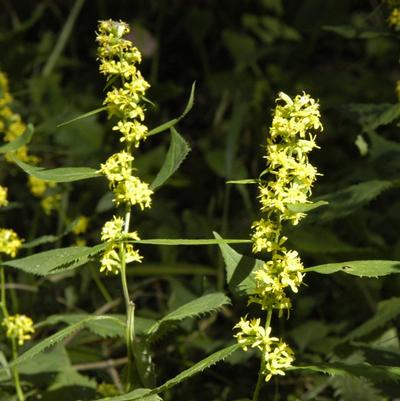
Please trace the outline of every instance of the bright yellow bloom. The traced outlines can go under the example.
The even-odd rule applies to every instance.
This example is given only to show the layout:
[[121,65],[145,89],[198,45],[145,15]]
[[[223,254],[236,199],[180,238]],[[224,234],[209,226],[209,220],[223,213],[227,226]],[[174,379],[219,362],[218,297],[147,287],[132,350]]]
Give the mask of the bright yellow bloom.
[[400,8],[397,8],[397,7],[392,10],[388,20],[389,25],[395,29],[396,31],[400,30]]
[[89,222],[89,218],[83,215],[79,215],[78,219],[72,230],[73,233],[77,235],[82,234],[80,233],[85,233],[87,230]]
[[100,172],[105,175],[109,181],[113,184],[124,180],[131,176],[132,169],[131,165],[134,158],[133,156],[125,151],[121,151],[118,153],[116,153],[109,157],[105,163],[101,165]]
[[124,226],[124,222],[123,218],[114,216],[112,220],[105,223],[102,229],[102,233],[101,238],[102,241],[116,241],[120,239],[121,238]]
[[0,253],[3,253],[12,257],[16,257],[17,251],[21,248],[23,240],[19,238],[17,234],[12,229],[8,229],[0,228]]
[[0,185],[0,207],[9,205],[8,204],[7,195],[7,188]]
[[2,323],[6,330],[6,336],[11,339],[15,339],[18,341],[18,345],[23,345],[25,341],[29,340],[34,332],[33,322],[32,319],[24,315],[17,314],[14,316],[9,316],[4,319]]
[[141,181],[138,177],[130,176],[125,181],[121,181],[115,189],[115,201],[117,205],[125,203],[132,205],[138,204],[142,210],[147,207],[151,207],[151,198],[153,191],[149,187],[147,183]]
[[53,194],[55,195],[51,195],[44,197],[41,201],[41,205],[45,213],[45,214],[49,215],[53,212],[52,211],[56,210],[60,207],[61,197],[62,199],[61,194]]
[[44,180],[33,176],[29,176],[28,179],[28,183],[30,190],[33,195],[37,197],[41,197],[44,195],[48,188],[53,188],[57,186],[55,182]]

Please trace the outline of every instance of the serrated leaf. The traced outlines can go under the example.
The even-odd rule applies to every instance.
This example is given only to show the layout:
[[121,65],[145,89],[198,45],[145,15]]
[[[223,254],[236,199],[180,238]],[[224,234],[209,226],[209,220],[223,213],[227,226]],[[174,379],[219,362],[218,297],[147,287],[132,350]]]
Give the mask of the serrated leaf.
[[89,117],[97,114],[108,109],[106,108],[108,107],[104,106],[99,108],[98,108],[83,114],[76,117],[72,119],[57,125],[57,127],[62,127],[68,125],[72,123]]
[[139,388],[132,391],[130,392],[125,394],[113,397],[108,397],[96,400],[99,401],[162,401],[162,399],[156,394],[154,394],[154,390],[150,389],[143,388]]
[[400,315],[400,298],[393,298],[379,302],[375,315],[371,318],[352,331],[346,336],[344,340],[350,340],[362,337],[381,327],[393,319]]
[[364,378],[359,378],[347,375],[345,376],[339,376],[335,378],[331,381],[332,385],[335,389],[335,397],[340,396],[340,401],[372,401],[383,400],[383,398],[379,391],[375,388],[371,382]]
[[194,82],[192,85],[190,95],[187,103],[183,112],[180,116],[169,121],[149,131],[148,136],[157,134],[165,131],[172,128],[175,125],[188,114],[191,109],[192,109],[194,101],[195,87],[196,83]]
[[225,305],[230,304],[230,300],[225,294],[221,293],[211,293],[200,297],[181,306],[172,312],[171,312],[166,315],[160,320],[155,323],[148,331],[149,335],[156,333],[160,326],[168,322],[179,321],[189,317],[193,317],[198,316],[202,314],[211,312],[215,311],[219,309]]
[[324,264],[304,269],[307,272],[314,272],[322,274],[332,274],[338,272],[340,272],[361,277],[379,277],[391,274],[396,274],[400,273],[400,261],[382,260],[360,260],[358,261],[352,261],[337,263]]
[[351,375],[357,377],[364,377],[374,382],[380,382],[391,381],[400,382],[400,367],[385,366],[379,365],[374,366],[366,363],[354,364],[347,364],[339,362],[334,362],[330,363],[317,363],[301,366],[293,366],[287,370],[297,370],[295,371],[304,370],[309,370],[334,376]]
[[94,256],[103,250],[106,245],[102,243],[93,247],[70,247],[41,252],[34,255],[18,259],[11,260],[3,262],[3,264],[23,271],[27,273],[43,276],[55,274],[69,270],[71,270],[86,263]]
[[393,183],[391,181],[381,180],[372,180],[353,185],[335,192],[321,196],[323,200],[329,203],[329,207],[321,209],[315,212],[315,214],[310,216],[310,219],[321,221],[329,221],[345,217],[374,199],[389,188],[393,187]]
[[97,388],[96,380],[83,375],[78,372],[71,366],[68,366],[59,371],[51,385],[48,387],[47,391],[53,391],[67,387],[76,386],[89,388],[93,390]]
[[[231,291],[237,293],[244,293],[249,294],[255,289],[255,281],[252,274],[257,270],[261,268],[264,262],[260,260],[242,255],[225,243],[221,243],[219,246],[225,263],[226,271],[226,277],[228,285]],[[217,239],[223,239],[215,232],[212,232]]]
[[199,362],[194,365],[188,369],[182,372],[172,379],[169,380],[160,386],[156,389],[157,393],[162,392],[203,371],[213,365],[223,360],[241,347],[236,343],[216,352]]
[[190,245],[194,246],[213,245],[218,245],[230,243],[250,243],[250,240],[236,239],[224,239],[220,238],[214,239],[170,239],[148,239],[144,240],[130,241],[131,242],[146,245],[154,245],[177,246],[186,246]]
[[11,367],[19,365],[33,358],[47,349],[59,343],[67,337],[79,330],[87,327],[91,322],[109,319],[112,319],[107,316],[91,316],[63,329],[48,337],[31,348],[18,357],[8,365]]
[[95,170],[91,168],[87,167],[64,167],[51,169],[30,165],[18,159],[14,159],[15,163],[23,170],[28,174],[37,178],[48,181],[59,182],[70,182],[93,178],[100,177],[99,173]]
[[12,152],[29,143],[32,137],[34,132],[34,128],[32,124],[28,124],[24,133],[18,137],[14,140],[4,145],[0,146],[0,154],[4,154],[10,152]]
[[190,151],[190,147],[187,143],[177,131],[173,128],[171,128],[171,142],[164,162],[160,170],[150,186],[153,190],[159,187],[169,179],[169,177],[177,171],[179,167]]

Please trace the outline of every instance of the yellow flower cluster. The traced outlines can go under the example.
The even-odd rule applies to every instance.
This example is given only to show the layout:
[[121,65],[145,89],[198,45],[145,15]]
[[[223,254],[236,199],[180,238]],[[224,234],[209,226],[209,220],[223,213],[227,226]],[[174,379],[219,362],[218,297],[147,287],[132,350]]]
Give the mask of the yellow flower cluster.
[[17,234],[11,229],[0,228],[0,253],[2,253],[8,255],[12,257],[15,257],[18,251],[22,245],[23,240],[19,238]]
[[259,349],[263,354],[263,358],[265,362],[262,373],[265,377],[265,381],[269,381],[273,375],[285,375],[284,370],[289,367],[290,367],[294,359],[292,349],[284,342],[276,337],[270,337],[272,327],[262,328],[260,319],[253,319],[249,321],[245,318],[241,318],[241,319],[237,325],[233,328],[240,330],[235,335],[239,344],[242,346],[245,351],[250,347]]
[[[106,76],[108,82],[112,83],[111,88],[107,93],[104,103],[106,105],[109,117],[115,116],[119,119],[112,129],[121,134],[120,141],[124,143],[125,149],[109,157],[100,167],[100,172],[105,175],[114,194],[114,201],[117,206],[124,206],[128,208],[136,204],[142,209],[151,206],[151,197],[153,193],[148,184],[140,180],[134,173],[132,148],[136,148],[147,138],[148,128],[143,124],[145,111],[141,103],[149,84],[145,81],[137,67],[141,60],[140,51],[128,40],[123,38],[129,31],[129,26],[121,21],[106,20],[99,23],[96,41],[99,43],[98,56],[100,63],[100,72]],[[112,220],[105,224],[102,231],[102,240],[107,242],[107,246],[101,260],[101,271],[117,273],[119,272],[123,256],[125,264],[131,261],[140,262],[142,258],[132,245],[123,242],[127,240],[138,240],[140,236],[135,232],[129,233],[129,227],[124,227],[124,222],[122,218],[114,216]]]
[[89,224],[89,219],[87,216],[81,215],[78,218],[76,223],[72,230],[73,233],[77,235],[81,234],[86,232]]
[[[297,293],[303,279],[303,265],[296,251],[286,249],[284,245],[287,239],[282,233],[283,224],[286,220],[295,226],[306,214],[296,211],[295,205],[308,203],[312,185],[316,178],[317,170],[308,162],[308,153],[317,146],[312,131],[322,130],[318,103],[306,94],[299,95],[292,99],[284,93],[280,93],[266,145],[267,155],[266,170],[261,174],[265,179],[260,178],[259,195],[263,217],[252,224],[253,252],[269,251],[270,257],[254,275],[256,286],[249,298],[249,303],[256,303],[271,316],[273,310],[278,310],[280,317],[284,310],[291,309],[291,302],[285,291],[289,288],[292,292]],[[275,337],[270,337],[271,327],[261,328],[259,319],[248,320],[244,318],[234,327],[240,330],[235,336],[245,350],[248,345],[259,348],[264,353],[262,371],[268,381],[272,375],[283,375],[286,368],[290,366],[293,360],[293,353],[286,343]]]
[[[27,128],[20,115],[12,110],[11,105],[13,98],[9,90],[9,85],[8,80],[5,74],[0,71],[0,133],[3,132],[3,141],[10,142],[23,135]],[[60,196],[46,194],[46,190],[56,186],[56,184],[30,176],[28,178],[28,185],[32,194],[37,197],[42,198],[41,204],[46,214],[50,214],[52,210],[57,208],[60,200]],[[27,163],[36,164],[41,160],[38,157],[28,154],[28,149],[25,144],[16,150],[5,154],[5,159],[9,162],[13,162],[14,157]]]
[[0,185],[0,207],[3,207],[8,205],[7,194],[7,188]]
[[390,26],[397,31],[399,31],[400,29],[400,1],[398,0],[386,0],[386,4],[387,3],[390,10],[390,14],[388,18],[388,22],[389,26]]
[[35,330],[34,331],[33,323],[32,319],[24,315],[15,314],[17,315],[5,317],[2,323],[6,330],[6,336],[11,339],[15,339],[18,341],[18,345],[23,345],[25,341],[31,339],[31,334],[33,334]]

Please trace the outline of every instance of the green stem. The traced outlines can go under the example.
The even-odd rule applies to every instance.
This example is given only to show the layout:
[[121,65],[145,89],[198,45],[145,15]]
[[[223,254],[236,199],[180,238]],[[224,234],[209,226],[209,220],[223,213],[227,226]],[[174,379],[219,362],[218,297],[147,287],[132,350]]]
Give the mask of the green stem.
[[127,393],[132,390],[132,384],[131,379],[133,376],[133,367],[134,345],[134,319],[135,307],[134,302],[130,301],[128,306],[127,317],[126,334],[127,350],[128,358],[127,375],[128,379],[126,389]]
[[91,271],[92,277],[99,290],[103,296],[106,301],[106,302],[110,302],[113,300],[111,295],[110,294],[107,289],[102,282],[96,269],[92,267],[91,266]]
[[[17,396],[19,401],[24,401],[25,397],[21,386],[19,375],[18,367],[15,365],[12,369],[12,373],[16,390]],[[17,356],[18,356],[17,349],[16,339],[12,338],[11,340],[12,344],[12,361],[16,360]]]
[[[262,354],[259,372],[258,373],[258,378],[256,386],[254,392],[252,401],[258,401],[259,397],[259,395],[264,379],[264,375],[261,373],[264,371],[266,362],[265,357],[265,353],[263,352]],[[272,315],[272,310],[268,310],[265,326],[265,330],[266,329],[270,326]]]
[[1,310],[3,314],[3,318],[7,318],[9,315],[7,308],[6,302],[5,289],[5,277],[4,268],[5,267],[1,266],[1,260],[0,263],[0,304]]

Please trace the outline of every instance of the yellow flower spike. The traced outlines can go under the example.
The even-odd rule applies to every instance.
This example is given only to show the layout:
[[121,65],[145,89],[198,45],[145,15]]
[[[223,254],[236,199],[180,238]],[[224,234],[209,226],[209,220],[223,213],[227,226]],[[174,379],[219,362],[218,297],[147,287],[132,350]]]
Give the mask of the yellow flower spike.
[[104,164],[101,164],[100,172],[106,176],[109,181],[113,184],[124,180],[131,176],[132,169],[131,164],[134,159],[134,157],[125,151],[121,151],[115,154],[108,158]]
[[139,205],[142,210],[146,208],[151,206],[151,198],[153,191],[149,187],[147,183],[141,181],[138,177],[130,176],[126,180],[119,183],[115,190],[115,201],[117,205],[125,203],[132,205]]
[[24,344],[24,342],[31,339],[31,335],[35,332],[32,319],[24,315],[16,314],[17,315],[7,317],[3,319],[2,325],[6,328],[6,335],[8,338],[17,340],[20,346]]
[[19,238],[17,234],[12,229],[8,229],[0,228],[0,253],[8,255],[11,257],[15,257],[19,249],[21,248],[23,240]]
[[113,216],[113,219],[105,223],[102,229],[101,238],[102,241],[117,241],[121,238],[123,230],[124,225],[124,221],[123,218],[119,217]]
[[0,185],[0,207],[6,206],[8,205],[7,194],[8,189],[7,188]]

